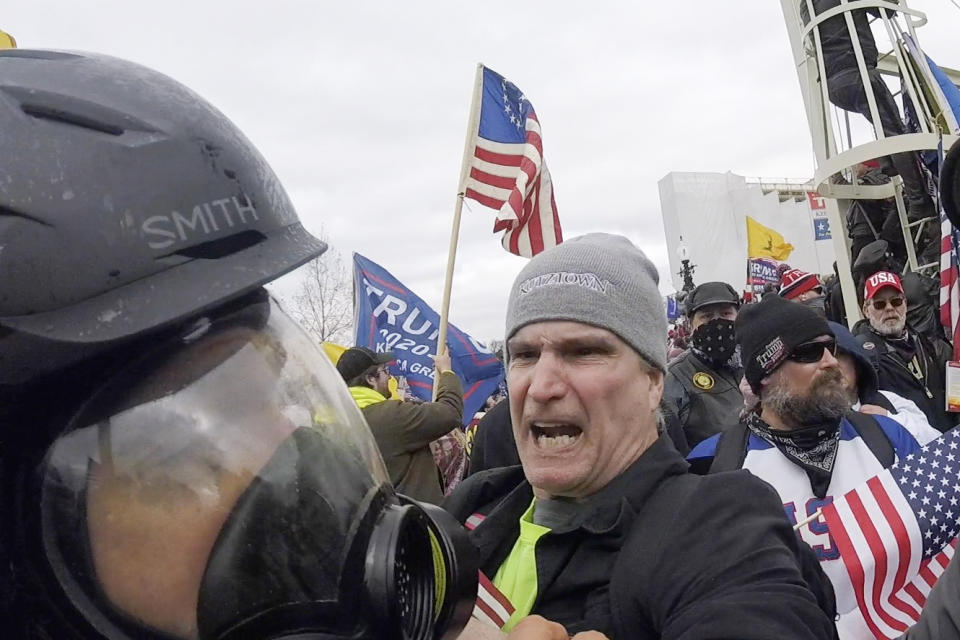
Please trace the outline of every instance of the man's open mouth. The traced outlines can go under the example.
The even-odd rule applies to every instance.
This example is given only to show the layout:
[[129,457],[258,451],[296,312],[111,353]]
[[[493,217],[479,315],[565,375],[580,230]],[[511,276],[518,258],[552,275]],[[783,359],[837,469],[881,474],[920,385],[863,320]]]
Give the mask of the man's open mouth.
[[573,444],[579,439],[582,434],[582,429],[576,425],[561,423],[553,423],[541,422],[531,424],[531,429],[533,434],[536,439],[538,446],[546,448],[556,447],[560,447]]

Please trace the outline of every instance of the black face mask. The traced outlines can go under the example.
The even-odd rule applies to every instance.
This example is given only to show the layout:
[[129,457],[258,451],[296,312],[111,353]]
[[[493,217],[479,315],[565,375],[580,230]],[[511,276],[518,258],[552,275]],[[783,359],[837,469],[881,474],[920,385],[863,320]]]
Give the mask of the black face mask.
[[825,304],[826,297],[822,294],[812,298],[808,299],[800,303],[815,311],[817,313],[822,317],[826,317]]
[[734,321],[721,318],[715,318],[699,326],[692,334],[692,347],[703,357],[711,363],[718,366],[724,364],[733,356],[737,346],[734,328]]

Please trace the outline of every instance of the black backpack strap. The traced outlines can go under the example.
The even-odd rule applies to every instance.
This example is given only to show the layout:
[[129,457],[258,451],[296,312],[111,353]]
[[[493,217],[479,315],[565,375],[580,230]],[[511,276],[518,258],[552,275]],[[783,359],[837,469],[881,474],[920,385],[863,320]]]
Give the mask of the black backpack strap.
[[847,413],[845,417],[849,420],[870,450],[881,464],[884,469],[893,465],[895,461],[895,451],[892,443],[873,415],[852,411]]
[[736,470],[742,468],[746,454],[750,431],[744,423],[740,422],[728,427],[722,431],[717,443],[712,464],[710,466],[708,473],[713,473]]
[[891,414],[897,414],[898,412],[889,399],[883,394],[878,391],[870,397],[870,404],[874,404],[887,410]]

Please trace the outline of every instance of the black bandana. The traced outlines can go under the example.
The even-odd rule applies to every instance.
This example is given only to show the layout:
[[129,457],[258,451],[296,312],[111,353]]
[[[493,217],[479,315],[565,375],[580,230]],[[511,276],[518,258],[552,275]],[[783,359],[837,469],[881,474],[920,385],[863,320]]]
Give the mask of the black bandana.
[[733,368],[739,367],[739,357],[735,364],[730,361],[736,357],[736,337],[734,327],[734,321],[721,318],[716,318],[699,326],[692,334],[691,347],[695,354],[703,360],[717,366],[721,366],[731,363]]
[[805,427],[790,431],[774,430],[755,413],[751,413],[746,420],[746,425],[752,432],[777,447],[785,457],[802,468],[808,476],[814,495],[819,498],[824,498],[830,482],[839,447],[840,428],[840,418],[836,422]]

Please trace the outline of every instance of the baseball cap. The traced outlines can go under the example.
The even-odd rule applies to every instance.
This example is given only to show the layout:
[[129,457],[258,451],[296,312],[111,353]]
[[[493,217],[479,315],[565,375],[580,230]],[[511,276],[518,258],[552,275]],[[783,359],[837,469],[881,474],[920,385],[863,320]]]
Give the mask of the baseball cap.
[[359,346],[346,349],[337,362],[336,368],[346,382],[361,374],[367,369],[372,366],[391,362],[395,360],[394,352],[390,351],[378,353],[368,348]]
[[865,282],[864,299],[868,300],[873,298],[880,289],[887,287],[892,287],[902,294],[904,291],[899,277],[897,274],[887,271],[879,271],[870,276]]
[[692,316],[699,308],[714,304],[730,304],[737,308],[741,307],[738,293],[728,284],[724,282],[707,282],[698,286],[689,293],[685,302],[686,316]]

